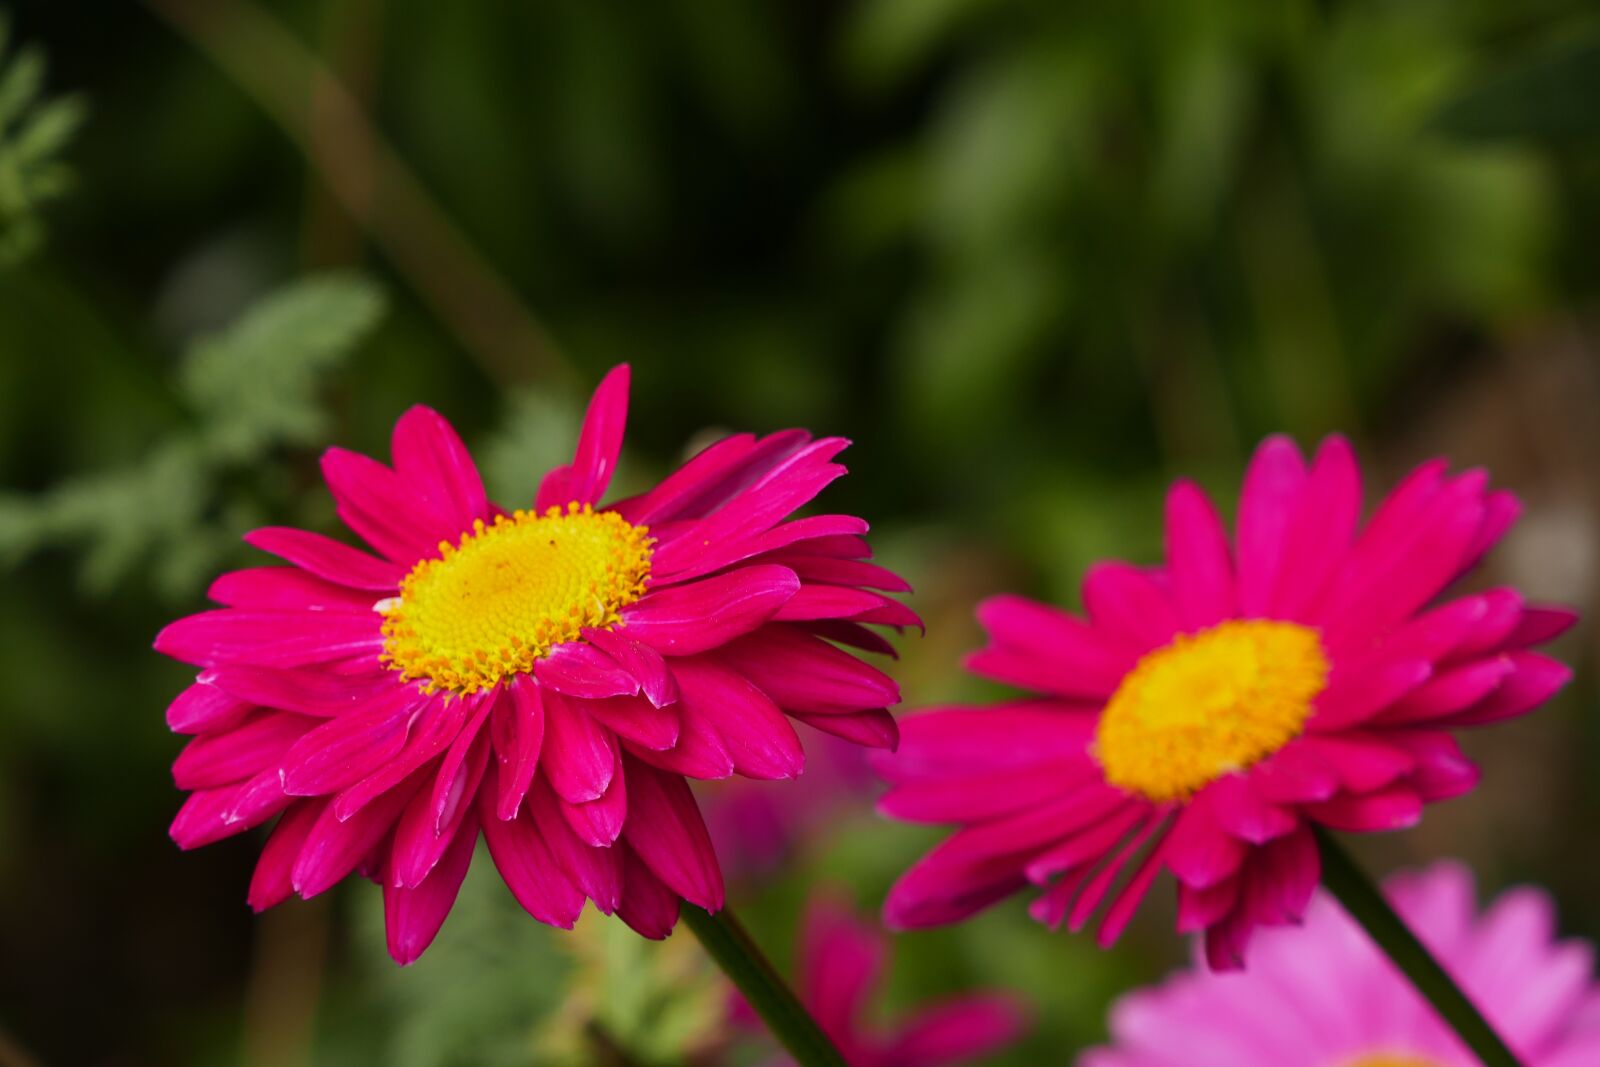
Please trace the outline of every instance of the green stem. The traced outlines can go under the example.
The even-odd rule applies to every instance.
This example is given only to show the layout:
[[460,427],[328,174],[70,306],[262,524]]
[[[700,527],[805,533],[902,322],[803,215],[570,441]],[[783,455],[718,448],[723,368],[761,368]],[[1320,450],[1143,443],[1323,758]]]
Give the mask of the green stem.
[[1322,881],[1357,922],[1486,1067],[1521,1067],[1520,1062],[1475,1006],[1388,903],[1384,897],[1330,833],[1318,826],[1315,830],[1321,856]]
[[845,1067],[845,1062],[833,1044],[758,948],[730,910],[725,908],[714,915],[695,905],[685,902],[680,915],[709,954],[735,985],[800,1067]]

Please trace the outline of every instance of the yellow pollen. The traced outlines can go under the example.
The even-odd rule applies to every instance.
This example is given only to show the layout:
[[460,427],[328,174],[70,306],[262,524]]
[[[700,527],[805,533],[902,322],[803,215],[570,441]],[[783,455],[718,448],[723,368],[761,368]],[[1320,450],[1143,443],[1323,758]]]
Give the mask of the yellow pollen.
[[407,680],[426,679],[425,690],[470,693],[490,687],[508,675],[527,672],[556,645],[579,638],[582,627],[609,627],[620,622],[620,610],[643,595],[649,576],[653,542],[644,526],[632,526],[613,512],[599,512],[575,502],[537,514],[520,510],[486,524],[480,520],[455,544],[440,542],[440,557],[421,560],[402,582],[399,595],[379,603],[385,640],[383,662]]
[[1328,680],[1329,664],[1316,630],[1293,623],[1271,620],[1230,620],[1192,634],[1180,634],[1169,644],[1144,655],[1123,680],[1104,710],[1097,726],[1095,752],[1109,783],[1158,803],[1186,800],[1216,778],[1248,767],[1277,751],[1301,732]]

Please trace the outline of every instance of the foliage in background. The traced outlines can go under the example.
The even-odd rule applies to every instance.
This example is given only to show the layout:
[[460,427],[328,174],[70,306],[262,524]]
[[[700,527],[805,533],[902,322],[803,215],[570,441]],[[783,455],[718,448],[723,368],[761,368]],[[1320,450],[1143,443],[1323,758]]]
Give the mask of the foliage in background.
[[[379,321],[385,298],[374,283],[353,275],[327,275],[299,280],[262,299],[228,329],[192,342],[178,367],[177,384],[192,421],[141,457],[118,468],[65,480],[41,496],[0,495],[0,560],[15,565],[43,548],[68,544],[83,556],[82,578],[89,591],[104,595],[138,566],[151,566],[155,585],[170,598],[192,593],[246,530],[265,521],[253,492],[276,471],[266,462],[290,448],[311,446],[326,438],[328,423],[320,387]],[[241,484],[223,485],[232,476]]]
[[43,205],[70,190],[73,173],[60,158],[85,118],[85,107],[81,96],[45,97],[46,60],[43,51],[34,46],[12,47],[11,16],[0,7],[0,267],[18,265],[43,243],[45,227],[39,212]]

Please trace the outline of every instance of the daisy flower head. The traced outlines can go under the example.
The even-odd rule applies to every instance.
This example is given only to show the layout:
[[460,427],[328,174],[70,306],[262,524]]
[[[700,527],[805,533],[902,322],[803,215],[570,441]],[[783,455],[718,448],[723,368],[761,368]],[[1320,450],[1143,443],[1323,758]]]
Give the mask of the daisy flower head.
[[[1113,1045],[1084,1053],[1079,1067],[1478,1067],[1479,1061],[1330,895],[1319,890],[1308,907],[1303,930],[1264,930],[1253,949],[1248,973],[1216,974],[1199,967],[1177,973],[1160,986],[1128,994],[1113,1007],[1110,1020]],[[1447,861],[1419,873],[1398,875],[1388,880],[1385,892],[1403,918],[1489,1019],[1526,1067],[1585,1067],[1600,1062],[1600,985],[1593,977],[1594,951],[1588,943],[1556,940],[1554,909],[1548,894],[1527,887],[1507,891],[1479,914],[1470,871]]]
[[838,513],[789,518],[846,470],[833,460],[848,442],[798,431],[728,437],[704,450],[647,492],[602,506],[623,440],[630,370],[620,365],[597,388],[570,463],[546,474],[529,508],[507,511],[489,502],[473,461],[447,421],[423,406],[407,411],[394,428],[391,465],[334,448],[321,461],[340,518],[372,551],[299,529],[257,529],[245,540],[288,564],[225,573],[209,591],[221,608],[179,619],[160,632],[154,647],[200,671],[167,711],[172,730],[193,736],[174,764],[175,783],[189,794],[170,830],[183,849],[212,842],[274,819],[248,893],[257,911],[297,894],[310,898],[358,871],[383,885],[389,949],[399,962],[414,960],[432,940],[454,901],[480,835],[512,894],[538,920],[570,928],[587,899],[649,937],[666,937],[676,922],[680,897],[713,911],[723,904],[722,872],[685,778],[796,777],[805,760],[792,720],[865,746],[894,747],[896,684],[847,648],[892,651],[871,625],[918,625],[916,615],[884,593],[908,588],[896,575],[867,561],[866,522]]
[[1565,666],[1530,649],[1562,633],[1576,618],[1566,609],[1531,605],[1509,587],[1439,599],[1508,530],[1519,510],[1514,496],[1489,487],[1481,470],[1451,476],[1441,460],[1413,471],[1362,525],[1359,470],[1347,440],[1330,436],[1308,464],[1292,440],[1274,436],[1263,443],[1248,466],[1233,538],[1195,484],[1178,482],[1166,498],[1166,563],[1153,568],[1108,561],[1090,569],[1082,586],[1086,618],[1016,596],[996,596],[978,609],[991,643],[968,660],[971,671],[1038,694],[992,706],[938,708],[903,719],[900,750],[873,760],[892,786],[879,805],[891,817],[960,827],[900,878],[885,906],[889,923],[904,928],[954,922],[1031,885],[1040,891],[1029,912],[1047,925],[1079,930],[1106,904],[1098,938],[1114,942],[1161,870],[1176,877],[1179,931],[1204,931],[1207,957],[1214,968],[1238,967],[1254,927],[1297,922],[1320,878],[1313,824],[1353,831],[1395,830],[1417,823],[1424,805],[1470,791],[1479,774],[1455,741],[1454,730],[1521,715],[1547,700],[1571,675]]

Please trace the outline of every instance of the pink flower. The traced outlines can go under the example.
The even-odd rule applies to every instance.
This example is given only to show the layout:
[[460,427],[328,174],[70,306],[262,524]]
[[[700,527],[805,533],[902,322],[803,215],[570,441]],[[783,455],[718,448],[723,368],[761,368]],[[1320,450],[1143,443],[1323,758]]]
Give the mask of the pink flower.
[[1029,911],[1044,923],[1078,930],[1109,900],[1098,938],[1105,945],[1117,939],[1160,870],[1177,878],[1179,931],[1206,931],[1206,958],[1217,968],[1240,966],[1252,928],[1296,921],[1321,875],[1311,824],[1353,831],[1397,830],[1417,823],[1424,805],[1471,791],[1479,776],[1451,732],[1523,714],[1545,701],[1570,678],[1568,668],[1528,649],[1563,632],[1576,618],[1568,609],[1531,606],[1505,587],[1430,605],[1507,531],[1519,509],[1510,493],[1489,490],[1481,470],[1450,477],[1442,460],[1418,467],[1361,528],[1359,475],[1350,447],[1341,436],[1325,440],[1309,468],[1290,439],[1264,441],[1246,474],[1233,544],[1205,495],[1192,483],[1178,482],[1167,497],[1167,564],[1149,569],[1113,561],[1092,567],[1082,587],[1087,619],[1015,596],[993,597],[978,610],[992,642],[968,661],[975,672],[1043,695],[987,707],[951,707],[905,719],[898,754],[875,763],[892,785],[880,809],[897,818],[962,826],[900,878],[885,907],[889,923],[902,929],[957,921],[1031,884],[1043,888]]
[[393,467],[335,448],[322,460],[340,518],[379,555],[298,529],[257,529],[246,540],[292,564],[226,573],[209,592],[223,608],[180,619],[161,631],[155,648],[202,671],[167,712],[173,730],[194,736],[173,765],[177,786],[191,793],[170,829],[181,848],[200,846],[279,817],[257,865],[248,900],[259,911],[295,893],[311,898],[357,870],[383,884],[390,953],[408,963],[429,945],[454,901],[480,832],[512,894],[539,921],[570,928],[587,899],[649,937],[665,937],[675,924],[680,897],[714,911],[724,902],[721,869],[685,778],[793,778],[805,761],[790,718],[863,745],[894,747],[896,684],[839,646],[887,651],[886,641],[862,624],[915,625],[915,614],[873,589],[905,589],[898,576],[869,563],[864,520],[827,514],[785,521],[846,470],[832,460],[848,442],[790,430],[762,438],[736,435],[707,448],[647,493],[599,507],[621,449],[630,373],[624,365],[609,374],[592,399],[572,463],[545,475],[531,511],[506,512],[488,501],[472,459],[442,416],[418,406],[394,429]]
[[[1111,1011],[1113,1047],[1087,1052],[1080,1067],[1477,1067],[1478,1062],[1390,962],[1328,894],[1319,892],[1308,907],[1303,931],[1265,931],[1252,949],[1251,970],[1244,974],[1211,974],[1200,968],[1177,973],[1160,986],[1126,995]],[[1443,862],[1422,873],[1393,877],[1385,887],[1390,900],[1527,1067],[1587,1067],[1600,1062],[1600,986],[1592,977],[1593,950],[1586,942],[1555,942],[1553,904],[1545,893],[1526,887],[1505,893],[1481,916],[1475,913],[1472,875],[1463,866]]]
[[[826,894],[812,901],[803,924],[797,964],[797,994],[851,1067],[934,1067],[965,1062],[995,1052],[1017,1039],[1023,1028],[1025,1013],[1014,999],[1000,995],[977,995],[952,999],[924,1010],[886,1034],[867,1029],[861,1017],[887,962],[888,940],[875,929],[856,920],[840,901]],[[740,998],[735,1016],[752,1024],[756,1016]]]

